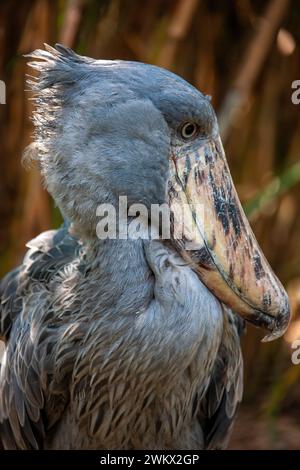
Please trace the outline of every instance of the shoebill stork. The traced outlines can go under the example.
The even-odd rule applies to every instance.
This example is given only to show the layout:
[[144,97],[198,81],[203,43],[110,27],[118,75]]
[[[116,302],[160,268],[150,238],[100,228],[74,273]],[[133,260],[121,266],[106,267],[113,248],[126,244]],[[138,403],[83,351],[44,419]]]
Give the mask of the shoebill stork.
[[[218,130],[217,120],[209,99],[178,76],[161,68],[136,62],[99,60],[82,57],[60,45],[33,52],[32,66],[40,72],[32,84],[36,96],[35,131],[31,157],[37,161],[47,188],[67,221],[61,229],[43,233],[28,243],[28,251],[22,264],[1,281],[0,335],[5,344],[0,381],[0,435],[5,449],[189,449],[224,448],[242,395],[243,368],[239,338],[245,320],[267,331],[267,339],[277,338],[286,330],[289,318],[289,307],[287,295],[262,254],[243,212],[229,172]],[[120,196],[127,196],[127,205],[142,204],[148,208],[154,204],[184,207],[188,217],[193,218],[198,232],[197,249],[189,250],[190,231],[176,238],[177,222],[171,210],[171,239],[139,237],[99,239],[96,232],[98,206],[105,203],[117,207]],[[203,220],[194,217],[196,204],[203,206]]]

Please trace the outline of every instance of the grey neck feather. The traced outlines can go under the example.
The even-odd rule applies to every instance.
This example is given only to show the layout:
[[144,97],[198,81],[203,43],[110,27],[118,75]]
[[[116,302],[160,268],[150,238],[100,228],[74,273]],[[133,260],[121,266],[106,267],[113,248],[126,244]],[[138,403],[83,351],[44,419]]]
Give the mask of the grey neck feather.
[[[99,335],[105,335],[106,326],[111,333],[112,327],[126,338],[127,343],[140,337],[149,344],[142,344],[148,354],[152,350],[168,351],[168,358],[171,350],[192,356],[201,343],[205,344],[214,338],[222,327],[222,306],[177,254],[159,242],[136,240],[101,240],[95,239],[84,246],[83,269],[84,277],[89,275],[89,283],[83,282],[81,289],[85,289],[81,311],[83,315],[90,314],[99,325]],[[161,342],[156,344],[158,338],[162,333]]]
[[113,308],[116,314],[129,316],[133,314],[137,314],[140,309],[146,307],[149,303],[153,295],[154,278],[145,258],[144,248],[142,240],[100,240],[95,238],[85,243],[84,254],[84,269],[93,272],[92,277],[94,280],[92,289],[96,289],[97,295],[105,301],[105,307],[111,309]]

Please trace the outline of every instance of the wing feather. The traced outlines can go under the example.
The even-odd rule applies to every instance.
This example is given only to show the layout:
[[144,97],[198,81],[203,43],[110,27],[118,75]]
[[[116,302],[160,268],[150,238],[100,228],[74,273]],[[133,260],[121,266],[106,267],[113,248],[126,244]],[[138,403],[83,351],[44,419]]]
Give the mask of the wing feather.
[[243,390],[243,364],[240,346],[240,335],[244,327],[244,322],[227,309],[224,319],[224,328],[223,337],[216,362],[205,397],[201,404],[199,417],[202,427],[206,449],[221,449],[226,447],[230,436],[230,432],[235,418],[239,403],[241,402]]
[[[68,232],[66,227],[57,231],[53,230],[43,233],[27,244],[29,249],[24,259],[23,264],[4,277],[0,283],[0,338],[6,342],[5,358],[0,368],[0,445],[7,449],[41,449],[45,433],[45,428],[57,421],[66,406],[67,398],[60,383],[56,384],[53,369],[53,350],[55,346],[55,331],[51,334],[45,326],[51,321],[54,314],[50,307],[45,310],[49,297],[49,285],[57,274],[77,256],[79,248],[79,244]],[[55,410],[55,417],[48,416],[45,411],[46,399],[49,403],[48,410]],[[51,389],[45,397],[45,389],[49,384],[49,377],[52,377]]]

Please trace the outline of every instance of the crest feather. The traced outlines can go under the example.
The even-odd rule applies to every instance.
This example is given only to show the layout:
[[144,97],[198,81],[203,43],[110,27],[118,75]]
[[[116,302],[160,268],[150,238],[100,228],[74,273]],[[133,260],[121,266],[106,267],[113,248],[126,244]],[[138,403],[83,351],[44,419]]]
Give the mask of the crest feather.
[[35,109],[33,113],[34,133],[34,142],[24,151],[23,158],[23,164],[31,166],[34,162],[39,161],[49,153],[52,142],[59,133],[62,123],[61,116],[65,105],[72,102],[72,98],[83,78],[87,76],[91,70],[90,66],[94,61],[88,58],[80,56],[70,49],[60,44],[56,44],[54,48],[47,44],[44,44],[45,50],[38,49],[24,56],[31,59],[28,64],[31,68],[37,71],[37,75],[33,76],[29,75],[26,82],[30,90],[34,92],[32,99],[35,104]]

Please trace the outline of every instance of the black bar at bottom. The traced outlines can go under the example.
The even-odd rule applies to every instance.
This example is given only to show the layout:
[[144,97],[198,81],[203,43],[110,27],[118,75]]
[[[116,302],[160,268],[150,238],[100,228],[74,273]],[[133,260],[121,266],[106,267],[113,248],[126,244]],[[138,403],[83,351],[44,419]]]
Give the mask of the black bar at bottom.
[[54,463],[69,464],[73,466],[80,465],[84,470],[88,468],[98,468],[104,465],[115,465],[130,468],[135,468],[142,465],[192,465],[221,464],[222,466],[228,464],[249,465],[258,463],[268,465],[275,459],[277,464],[292,465],[298,466],[300,461],[300,451],[287,451],[283,450],[273,451],[101,451],[94,451],[1,451],[0,454],[1,469],[5,469],[4,464],[9,465],[15,463],[23,465],[27,464],[50,465]]

